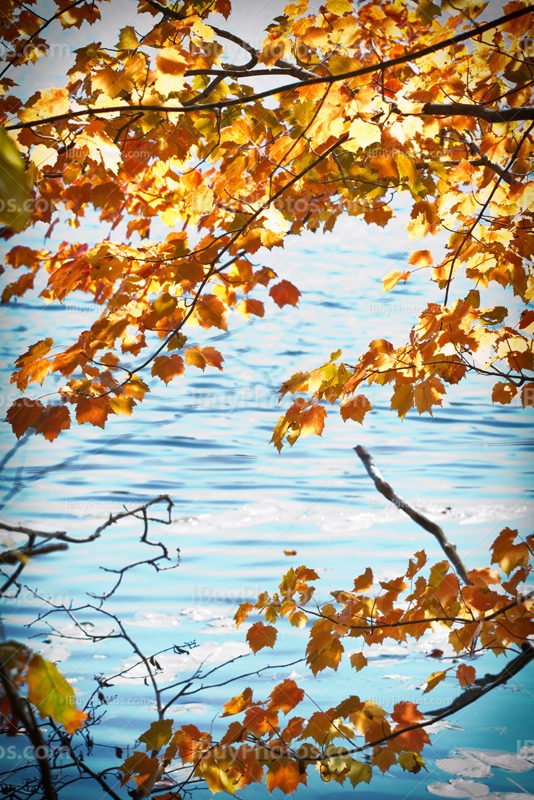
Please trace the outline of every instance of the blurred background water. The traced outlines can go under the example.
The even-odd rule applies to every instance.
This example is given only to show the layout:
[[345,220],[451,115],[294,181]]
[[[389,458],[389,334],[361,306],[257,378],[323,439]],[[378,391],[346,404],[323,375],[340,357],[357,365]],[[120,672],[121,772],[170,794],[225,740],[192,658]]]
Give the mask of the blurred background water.
[[[389,389],[365,390],[373,406],[363,425],[344,423],[334,407],[322,437],[308,437],[278,454],[269,441],[273,427],[288,403],[277,404],[277,388],[295,371],[320,365],[339,347],[350,364],[372,339],[384,336],[396,345],[405,341],[414,318],[430,302],[441,302],[441,294],[422,271],[383,296],[381,277],[401,265],[421,243],[407,240],[405,207],[398,202],[396,219],[384,230],[347,217],[332,232],[287,239],[283,249],[258,253],[256,261],[296,284],[302,292],[300,305],[279,310],[267,297],[265,320],[231,316],[228,333],[188,330],[189,344],[214,345],[224,355],[224,372],[189,370],[167,387],[144,373],[151,390],[132,418],[110,419],[105,430],[75,425],[53,444],[32,436],[20,445],[3,422],[2,515],[6,522],[86,536],[111,514],[167,492],[174,502],[172,526],[151,529],[152,536],[181,551],[181,565],[174,571],[156,574],[147,566],[127,575],[107,607],[120,618],[145,653],[194,641],[200,647],[190,657],[162,656],[165,680],[186,678],[204,658],[208,669],[240,654],[244,658],[214,674],[208,685],[271,665],[276,667],[252,679],[256,697],[263,697],[283,678],[293,676],[323,710],[351,692],[389,708],[402,697],[421,703],[423,712],[449,703],[458,692],[452,676],[423,699],[420,685],[438,667],[428,654],[437,646],[450,656],[444,638],[436,635],[409,649],[396,645],[371,654],[369,667],[357,675],[343,664],[336,676],[327,671],[314,679],[301,664],[279,668],[302,657],[307,633],[283,625],[275,648],[249,657],[244,634],[230,623],[237,603],[274,588],[288,567],[306,564],[320,573],[319,599],[326,599],[330,590],[351,587],[353,578],[372,565],[376,580],[404,571],[407,558],[424,546],[431,563],[443,557],[435,541],[379,495],[351,448],[363,443],[397,492],[440,522],[470,567],[489,564],[488,548],[505,524],[532,533],[532,409],[491,405],[489,381],[475,377],[449,390],[433,418],[412,412],[402,422],[389,408]],[[450,721],[456,728],[439,726],[425,755],[429,772],[412,776],[397,769],[375,779],[366,792],[374,797],[424,797],[429,783],[455,777],[435,763],[459,746],[516,752],[532,739],[532,669],[526,671]],[[140,523],[131,519],[107,529],[99,541],[31,562],[24,572],[24,583],[55,603],[84,604],[88,592],[105,593],[114,582],[100,567],[116,568],[154,553],[139,543]],[[83,705],[94,688],[94,674],[110,675],[133,663],[130,652],[117,641],[92,646],[54,636],[44,621],[28,630],[27,626],[46,606],[25,589],[2,610],[7,636],[23,640],[28,638],[72,680]],[[63,305],[47,305],[34,293],[1,309],[3,335],[0,356],[3,412],[16,396],[8,381],[16,357],[39,339],[52,335],[57,345],[68,345],[98,317],[98,309],[79,293],[72,293]],[[150,692],[134,670],[132,678],[115,680],[103,727],[94,734],[97,741],[123,747],[132,743],[155,717]],[[176,723],[192,722],[207,731],[226,700],[249,684],[239,680],[183,698],[169,710]],[[493,792],[534,791],[533,772],[516,775],[495,768],[485,782]],[[353,790],[324,784],[314,775],[297,796],[344,795]],[[109,233],[89,214],[77,236],[90,244]],[[500,288],[482,291],[482,305],[489,307],[504,302]],[[42,247],[42,229],[8,242]],[[74,234],[63,222],[54,229],[49,248]],[[476,663],[479,676],[502,667],[489,655]],[[120,764],[113,750],[101,747],[102,764]],[[264,793],[262,787],[250,787],[240,794],[254,799]],[[94,797],[94,786],[75,790],[78,797]],[[99,627],[103,623],[89,610],[82,619]],[[162,224],[151,233],[154,240],[169,233]],[[472,287],[457,280],[458,297]],[[64,634],[72,633],[64,619],[56,623]],[[441,240],[424,243],[439,254]],[[284,556],[284,548],[297,550],[297,556]]]

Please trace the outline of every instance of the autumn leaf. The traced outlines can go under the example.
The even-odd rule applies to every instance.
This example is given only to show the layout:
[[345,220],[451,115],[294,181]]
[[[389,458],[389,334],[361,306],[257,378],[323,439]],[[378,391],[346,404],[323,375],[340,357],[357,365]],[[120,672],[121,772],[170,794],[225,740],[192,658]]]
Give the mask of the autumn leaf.
[[36,428],[42,416],[45,406],[39,401],[33,401],[26,398],[17,398],[8,410],[6,414],[6,421],[10,423],[15,434],[18,440],[30,428]]
[[248,319],[253,316],[263,317],[265,312],[263,302],[251,298],[243,301],[237,306],[236,311]]
[[269,292],[269,294],[277,305],[281,308],[286,305],[297,306],[301,293],[292,283],[286,280],[282,280],[281,282],[272,286]]
[[423,694],[424,694],[434,689],[446,676],[447,670],[443,671],[432,673],[426,681],[426,685]]
[[510,404],[517,394],[517,387],[511,383],[497,382],[494,386],[492,392],[492,401],[502,404]]
[[133,779],[138,787],[149,779],[158,768],[159,762],[157,758],[151,758],[145,753],[135,752],[120,765],[119,769],[124,773],[121,782],[121,786],[124,786],[129,780]]
[[196,347],[186,349],[184,353],[186,364],[196,366],[204,371],[206,365],[214,366],[215,367],[222,371],[222,363],[224,359],[220,353],[214,348],[210,347],[202,348]]
[[527,566],[529,561],[530,556],[528,546],[524,541],[514,545],[515,540],[518,536],[518,531],[507,527],[501,531],[491,547],[493,555],[491,563],[498,563],[502,570],[508,575],[518,566]]
[[31,183],[25,172],[25,165],[20,153],[13,141],[1,127],[0,129],[0,222],[15,232],[23,230],[27,223],[29,216],[28,200],[31,187]]
[[340,408],[340,414],[345,423],[349,419],[356,421],[363,425],[363,420],[366,413],[373,409],[370,402],[364,395],[359,394],[343,402]]
[[456,676],[458,679],[461,687],[464,688],[468,686],[473,685],[475,681],[476,673],[475,668],[464,664],[461,664],[456,671]]
[[100,398],[87,397],[82,399],[77,403],[76,412],[76,418],[79,424],[90,423],[103,429],[111,408],[108,397]]
[[45,406],[39,419],[36,423],[35,434],[42,434],[45,439],[51,442],[55,440],[62,430],[66,430],[70,429],[70,414],[67,406],[58,406],[49,405]]
[[242,623],[247,618],[249,613],[254,609],[254,605],[246,601],[241,603],[233,619],[236,621],[236,627],[239,627]]
[[368,662],[366,657],[361,653],[353,653],[350,657],[351,666],[355,668],[357,672],[358,672],[366,666]]
[[58,723],[64,726],[68,733],[73,734],[80,728],[82,728],[87,716],[84,712],[76,709],[73,689],[64,677],[57,669],[54,664],[36,654],[33,655],[29,664],[26,679],[28,687],[28,700],[35,705],[43,718],[51,717]]
[[363,574],[358,577],[354,579],[354,592],[358,592],[356,593],[367,591],[372,587],[373,583],[373,574],[372,570],[368,567]]
[[160,719],[154,722],[152,722],[149,729],[139,737],[139,741],[146,745],[147,750],[158,750],[166,745],[171,740],[172,734],[172,728],[173,720]]
[[404,770],[414,773],[418,773],[423,768],[428,771],[422,758],[417,752],[407,752],[399,755],[398,762]]
[[304,699],[304,690],[298,688],[297,684],[292,679],[286,679],[275,688],[270,695],[269,709],[274,712],[281,711],[286,714],[298,705]]
[[151,370],[151,375],[158,377],[167,384],[176,376],[183,376],[185,369],[184,362],[181,356],[174,354],[170,356],[159,356],[155,358]]
[[253,652],[257,652],[265,647],[273,648],[277,637],[277,630],[273,626],[265,625],[261,622],[254,623],[248,631],[246,637],[246,639]]
[[401,272],[396,270],[386,275],[383,279],[383,292],[385,293],[389,291],[396,286],[399,281],[404,279],[404,283],[406,283],[411,273],[408,271]]
[[241,694],[233,698],[224,705],[224,713],[219,716],[225,717],[240,713],[240,712],[249,708],[252,703],[252,690],[247,687]]

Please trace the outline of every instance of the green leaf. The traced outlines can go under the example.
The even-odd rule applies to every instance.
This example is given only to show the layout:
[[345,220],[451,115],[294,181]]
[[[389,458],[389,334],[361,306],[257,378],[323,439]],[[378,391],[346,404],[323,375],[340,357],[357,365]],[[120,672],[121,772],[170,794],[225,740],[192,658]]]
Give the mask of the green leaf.
[[503,306],[498,306],[491,309],[487,309],[480,315],[480,319],[487,325],[495,325],[501,323],[508,314],[508,309]]
[[149,729],[139,737],[139,741],[146,744],[147,750],[158,750],[169,742],[172,736],[172,727],[174,720],[170,720],[159,720],[152,723]]
[[28,695],[28,700],[35,705],[42,717],[51,717],[57,722],[64,726],[69,733],[74,733],[77,729],[82,727],[86,717],[85,713],[76,709],[74,691],[66,679],[57,669],[54,664],[44,659],[39,655],[34,654],[30,662],[26,678],[29,690]]
[[15,232],[19,232],[24,229],[29,217],[29,212],[31,183],[25,172],[25,165],[20,153],[14,143],[2,128],[0,128],[0,222]]

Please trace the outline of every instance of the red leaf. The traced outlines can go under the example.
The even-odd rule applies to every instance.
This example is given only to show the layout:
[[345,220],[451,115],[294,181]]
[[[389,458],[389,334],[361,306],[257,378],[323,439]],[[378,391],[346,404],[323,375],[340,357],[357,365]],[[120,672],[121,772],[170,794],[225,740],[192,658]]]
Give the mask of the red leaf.
[[38,400],[33,401],[26,398],[17,398],[6,414],[6,421],[10,423],[14,432],[18,439],[30,428],[36,428],[44,409],[44,405]]
[[269,294],[277,305],[281,308],[286,305],[296,306],[302,293],[292,283],[286,280],[282,280],[281,282],[271,287]]

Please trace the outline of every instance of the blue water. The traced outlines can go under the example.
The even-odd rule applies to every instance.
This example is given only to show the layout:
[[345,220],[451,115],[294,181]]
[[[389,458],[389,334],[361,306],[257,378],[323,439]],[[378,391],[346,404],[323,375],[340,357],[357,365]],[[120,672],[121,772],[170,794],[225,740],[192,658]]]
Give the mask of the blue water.
[[[431,560],[442,560],[436,542],[378,495],[351,448],[364,443],[396,490],[439,520],[470,566],[489,564],[488,546],[507,523],[529,534],[532,508],[532,410],[491,405],[489,383],[481,378],[453,388],[433,418],[412,413],[402,422],[388,410],[388,389],[367,391],[374,408],[362,427],[332,412],[322,437],[309,437],[278,454],[268,442],[274,425],[285,406],[277,404],[276,389],[293,372],[320,364],[340,345],[349,364],[371,339],[384,335],[400,344],[418,310],[440,295],[421,277],[383,297],[380,279],[415,247],[404,235],[402,210],[389,231],[375,231],[354,220],[343,220],[335,233],[288,240],[284,250],[261,254],[261,260],[303,290],[300,307],[278,310],[268,298],[266,318],[248,321],[233,315],[227,333],[208,334],[195,327],[188,332],[191,344],[210,344],[223,352],[225,372],[188,370],[184,379],[166,386],[146,375],[151,392],[130,418],[112,419],[104,430],[75,425],[54,444],[32,436],[8,458],[3,470],[4,519],[82,536],[93,530],[110,514],[168,492],[175,504],[171,529],[152,527],[151,533],[182,553],[178,569],[158,574],[146,566],[128,574],[106,608],[120,617],[145,654],[195,640],[212,666],[246,651],[244,630],[235,631],[229,622],[238,602],[275,587],[286,568],[304,563],[320,572],[319,599],[326,599],[330,590],[347,587],[370,564],[378,577],[397,574],[414,551],[424,546]],[[301,664],[265,672],[261,676],[197,692],[174,703],[170,711],[177,724],[187,722],[219,731],[222,703],[251,683],[258,698],[266,696],[277,682],[292,675],[323,710],[351,692],[389,708],[402,697],[419,702],[424,712],[448,703],[458,691],[452,677],[424,698],[419,687],[436,667],[427,651],[444,643],[439,637],[419,648],[382,655],[356,676],[343,665],[336,676],[326,671],[314,679]],[[516,751],[532,734],[525,709],[532,702],[533,672],[527,670],[509,684],[449,720],[462,730],[444,728],[424,752],[429,772],[411,776],[397,768],[383,778],[379,773],[366,791],[374,797],[427,796],[426,784],[453,778],[434,763],[458,746]],[[113,576],[98,567],[116,568],[147,555],[148,548],[139,545],[140,523],[128,520],[105,531],[101,539],[28,564],[23,583],[54,603],[86,604],[88,592],[105,593],[113,584]],[[116,642],[82,646],[52,633],[45,622],[25,628],[46,607],[27,590],[4,607],[7,635],[21,639],[34,635],[32,645],[54,660],[78,691],[80,705],[88,699],[96,672],[111,675],[132,664],[130,647]],[[46,306],[34,295],[3,309],[2,324],[17,335],[3,338],[1,357],[6,382],[14,357],[37,339],[51,334],[61,346],[71,342],[81,324],[86,328],[97,313],[82,295],[71,294],[63,307]],[[155,719],[151,694],[140,680],[118,679],[107,693],[113,699],[101,728],[93,733],[98,742],[126,747]],[[268,665],[286,664],[302,657],[306,633],[283,625],[276,646],[217,671],[213,684]],[[174,656],[164,665],[163,681],[185,679],[199,662],[177,665]],[[486,782],[493,791],[515,791],[502,770],[495,769]],[[322,796],[326,788],[314,772],[298,796]],[[118,765],[114,750],[100,747],[90,764]],[[511,776],[525,789],[534,789],[533,772]],[[499,669],[493,656],[478,662],[477,674]],[[47,618],[59,631],[69,635],[66,618]],[[101,627],[96,613],[87,609],[80,618]],[[353,791],[330,783],[329,798]],[[242,797],[259,797],[263,788],[248,787]],[[6,453],[16,442],[4,427]],[[284,548],[297,549],[297,557],[284,556]],[[498,301],[487,294],[486,306]]]
[[[176,725],[191,722],[203,730],[222,731],[224,720],[217,720],[224,702],[250,684],[261,700],[284,678],[293,677],[310,696],[300,715],[329,708],[351,693],[389,708],[401,698],[418,702],[424,713],[446,705],[457,695],[457,683],[451,676],[424,697],[419,687],[439,665],[427,655],[434,648],[447,649],[439,634],[408,650],[395,646],[371,654],[368,667],[356,675],[343,663],[336,675],[327,670],[314,679],[302,663],[281,667],[302,657],[307,633],[282,624],[275,648],[246,656],[245,631],[230,625],[237,603],[275,587],[288,567],[306,563],[321,575],[317,597],[326,601],[331,590],[348,587],[370,565],[378,579],[399,574],[414,551],[425,548],[431,564],[443,558],[434,540],[380,497],[351,448],[363,443],[396,491],[439,521],[470,567],[489,564],[489,546],[505,524],[532,533],[533,409],[491,405],[489,380],[473,377],[449,391],[433,418],[412,411],[402,423],[389,409],[389,389],[364,389],[373,406],[362,427],[332,411],[322,437],[308,437],[278,454],[269,442],[274,424],[290,401],[276,402],[279,385],[295,372],[322,364],[338,346],[351,364],[371,340],[384,336],[397,345],[405,341],[414,318],[430,302],[440,302],[443,296],[422,271],[383,296],[381,277],[405,264],[410,252],[423,246],[438,252],[443,241],[411,242],[405,233],[406,210],[399,204],[396,219],[384,230],[350,218],[341,220],[333,233],[287,239],[284,248],[256,254],[257,264],[268,265],[303,291],[299,307],[280,310],[265,294],[266,319],[230,318],[227,334],[188,329],[189,344],[214,345],[224,355],[224,372],[191,368],[167,387],[144,372],[152,391],[130,418],[110,418],[105,430],[76,424],[53,444],[29,436],[20,447],[5,422],[1,430],[5,457],[1,477],[3,520],[85,537],[112,514],[167,492],[175,503],[171,527],[151,526],[151,536],[181,551],[179,568],[161,574],[146,566],[129,573],[105,608],[117,615],[146,655],[195,641],[197,658],[160,655],[164,681],[186,680],[205,657],[204,673],[241,654],[242,658],[203,681],[198,681],[168,710]],[[134,663],[130,646],[117,640],[93,645],[65,638],[73,633],[65,616],[52,616],[27,628],[51,603],[81,606],[91,601],[86,592],[105,593],[115,579],[99,567],[116,568],[155,553],[139,543],[141,523],[127,520],[106,530],[100,540],[31,562],[23,572],[25,588],[2,609],[6,636],[26,641],[54,661],[76,689],[82,707],[95,687],[94,674],[112,676]],[[533,743],[533,668],[448,720],[455,728],[440,728],[423,754],[429,771],[410,775],[397,768],[356,790],[374,798],[428,798],[427,785],[456,777],[436,764],[456,747],[515,752]],[[46,306],[36,292],[0,310],[4,335],[0,346],[1,416],[18,395],[8,383],[15,358],[37,340],[52,335],[57,345],[68,346],[99,314],[79,292],[70,294],[63,306]],[[155,717],[151,690],[137,677],[110,680],[105,720],[92,732],[97,744],[87,761],[94,769],[119,766],[114,747],[130,747]],[[480,781],[496,792],[534,791],[534,771],[514,774],[493,767],[491,776]],[[65,64],[47,59],[49,72],[28,73],[21,84],[28,95],[63,78]],[[298,798],[344,797],[354,790],[322,781],[313,770]],[[0,738],[0,757],[7,768],[24,765],[26,741]],[[250,15],[240,32],[256,44],[249,30],[253,16],[260,29],[277,12],[269,2]],[[89,214],[77,234],[90,243],[108,235]],[[61,793],[67,800],[100,797],[89,782]],[[481,291],[483,307],[512,302],[498,287]],[[18,242],[41,248],[44,228],[2,244],[5,252]],[[88,608],[77,615],[94,633],[110,623]],[[500,670],[501,664],[491,656],[476,659],[477,675]],[[63,224],[56,226],[47,248],[73,237],[73,231]],[[265,787],[251,786],[238,794],[250,800],[264,795]],[[112,30],[131,21],[114,4]],[[42,393],[57,391],[64,379],[50,378]],[[238,676],[270,666],[276,667],[246,680]],[[457,293],[461,297],[471,287],[459,277]],[[110,776],[110,784],[125,799],[128,793]],[[162,225],[151,233],[155,240],[169,233]],[[41,389],[33,384],[27,396],[38,397]],[[297,550],[297,556],[284,556],[284,548]],[[229,686],[212,686],[235,677]]]

